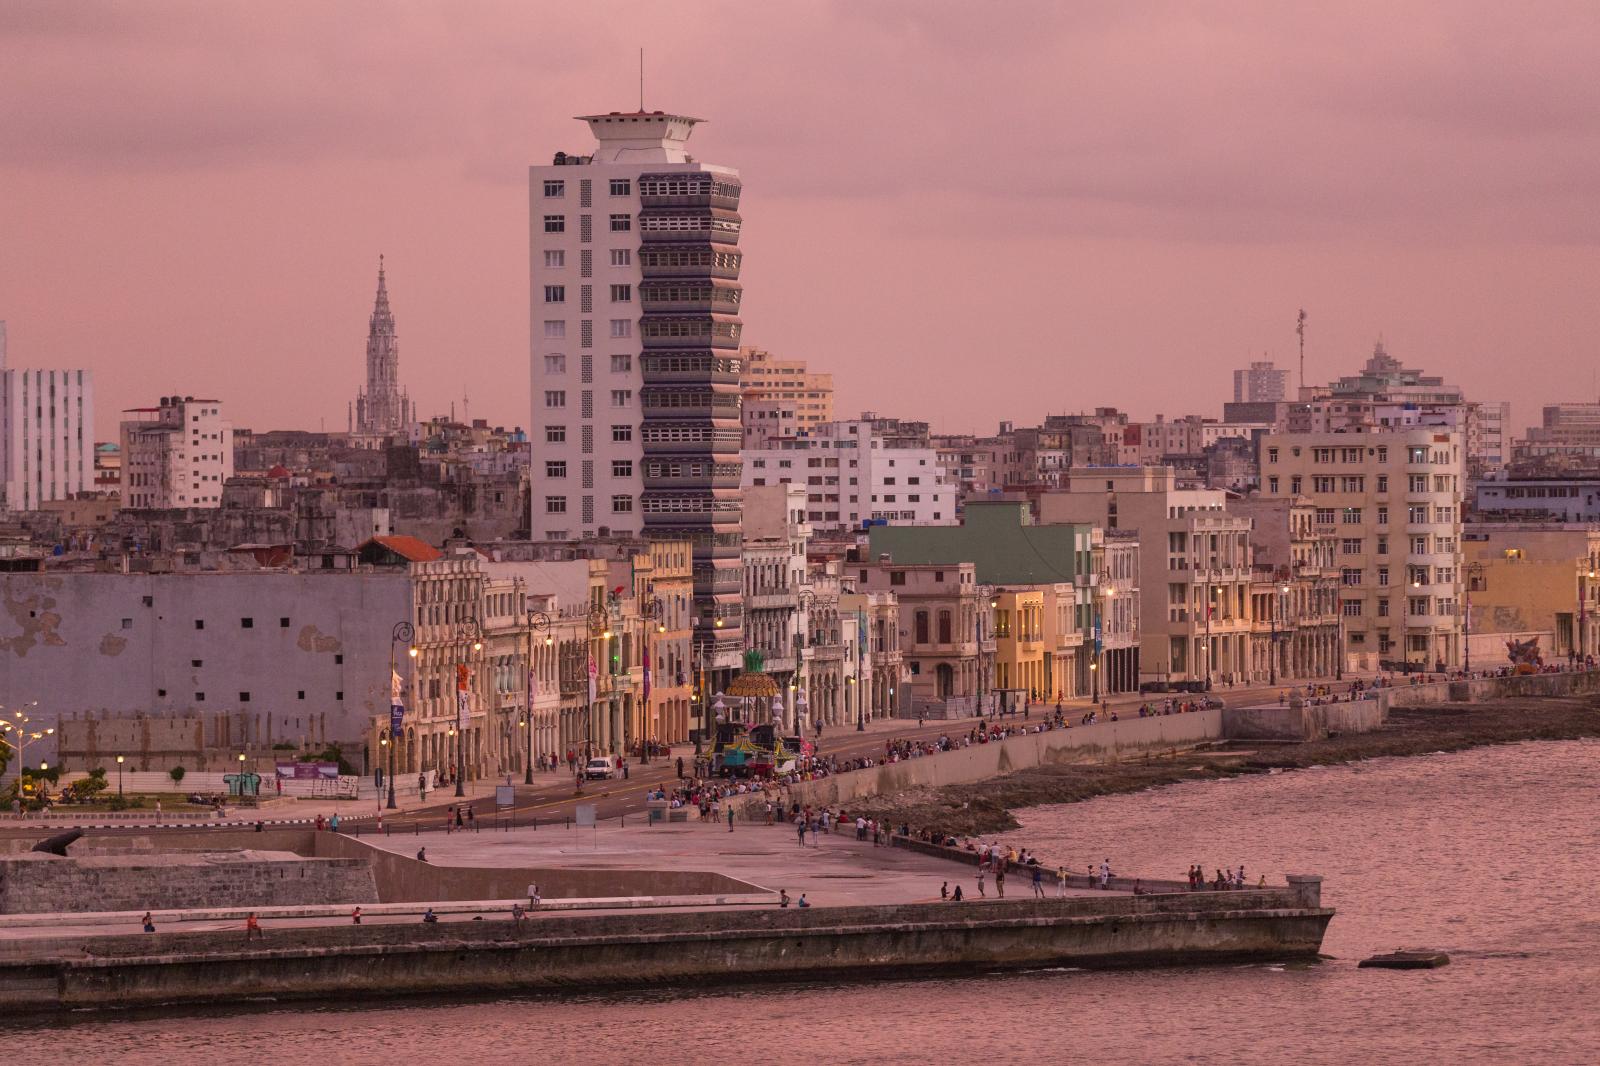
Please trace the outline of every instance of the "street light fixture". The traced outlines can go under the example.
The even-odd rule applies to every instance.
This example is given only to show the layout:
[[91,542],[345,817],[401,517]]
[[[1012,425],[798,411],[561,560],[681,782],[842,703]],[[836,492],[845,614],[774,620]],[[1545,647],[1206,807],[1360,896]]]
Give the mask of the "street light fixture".
[[553,646],[553,638],[549,633],[551,622],[549,615],[544,611],[528,610],[526,616],[529,633],[528,640],[528,682],[526,690],[526,712],[524,719],[527,730],[525,768],[525,785],[533,785],[534,739],[535,730],[533,726],[536,669],[534,662],[536,633],[544,633],[543,643],[545,647]]
[[[403,733],[403,704],[394,702],[399,694],[391,692],[390,726],[387,734],[394,743],[388,744],[388,783],[386,807],[391,810],[397,809],[395,785],[396,760],[400,737]],[[391,632],[390,665],[390,682],[397,676],[395,646],[404,642],[408,647],[408,657],[415,661],[419,652],[413,643],[415,628],[406,620],[395,624]],[[395,714],[395,706],[402,708],[399,716]]]
[[118,795],[120,799],[124,796],[123,776],[123,765],[125,761],[125,757],[119,753],[115,759],[118,771]]
[[[470,719],[469,689],[470,681],[470,669],[466,663],[458,664],[457,729],[450,731],[456,738],[456,769],[455,796],[462,799],[465,795],[464,783],[466,766],[466,744]],[[470,618],[458,623],[457,631],[458,639],[470,640],[470,648],[473,655],[472,661],[476,662],[478,653],[482,651],[482,627],[476,619]],[[461,713],[464,708],[468,711],[465,717]]]

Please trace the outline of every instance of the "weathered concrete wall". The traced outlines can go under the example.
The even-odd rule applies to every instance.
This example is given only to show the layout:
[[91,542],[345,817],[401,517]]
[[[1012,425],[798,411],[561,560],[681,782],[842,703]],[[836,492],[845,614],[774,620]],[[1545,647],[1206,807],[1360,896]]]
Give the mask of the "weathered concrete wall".
[[1600,694],[1600,670],[1536,674],[1413,685],[1402,683],[1380,691],[1378,699],[1384,712],[1393,707],[1415,707],[1447,702],[1475,702],[1506,698],[1553,697]]
[[1054,965],[1111,966],[1313,957],[1333,912],[1302,906],[1293,890],[1269,891],[825,909],[636,914],[595,917],[423,925],[331,926],[273,930],[261,945],[242,945],[237,931],[0,941],[0,1008],[75,1008],[237,1000],[249,997],[310,998],[631,987],[654,988],[720,982],[928,972],[973,972]]
[[1310,707],[1266,706],[1262,707],[1228,707],[1223,710],[1223,733],[1228,740],[1247,741],[1265,740],[1282,741],[1308,741],[1323,735]]
[[[36,699],[48,708],[73,752],[67,770],[103,764],[114,774],[116,753],[128,756],[128,769],[162,769],[177,760],[189,770],[220,769],[244,744],[257,749],[279,741],[298,745],[329,740],[361,744],[373,714],[386,713],[391,627],[411,614],[409,579],[402,573],[289,573],[267,572],[145,575],[58,573],[0,575],[0,703],[15,707]],[[52,738],[29,746],[29,759],[61,763]]]
[[[397,853],[370,846],[367,838],[310,829],[271,829],[262,832],[220,829],[164,832],[147,836],[103,835],[91,833],[81,842],[84,847],[160,848],[174,851],[241,849],[285,851],[311,857],[356,860],[370,864],[380,902],[432,902],[521,898],[530,883],[537,883],[546,899],[668,895],[721,895],[756,891],[760,888],[714,871],[653,871],[582,867],[582,856],[574,856],[571,865],[546,868],[498,868],[457,866],[420,862],[413,857],[416,849],[430,845],[433,833],[405,839],[405,851]],[[570,833],[576,843],[579,831],[553,828],[536,832]]]
[[235,856],[111,856],[82,859],[32,855],[0,860],[0,913],[98,912],[238,906],[282,906],[376,902],[379,897],[370,864],[358,858],[269,860]]
[[[529,883],[539,884],[541,895],[550,898],[673,895],[714,895],[757,891],[758,887],[713,871],[663,871],[581,868],[582,856],[574,856],[574,865],[550,868],[506,868],[447,866],[417,861],[413,856],[380,850],[359,839],[340,833],[310,833],[314,855],[358,858],[371,863],[377,882],[381,902],[514,899],[523,896]],[[552,828],[549,832],[567,832],[576,840],[582,839],[578,831]],[[418,846],[426,846],[425,837]]]
[[1222,710],[1214,709],[1186,714],[1128,719],[1011,737],[1006,740],[835,775],[819,780],[790,786],[785,796],[800,803],[843,804],[865,796],[891,794],[909,789],[970,783],[1033,767],[1066,762],[1111,761],[1139,751],[1188,746],[1215,740],[1222,737]]

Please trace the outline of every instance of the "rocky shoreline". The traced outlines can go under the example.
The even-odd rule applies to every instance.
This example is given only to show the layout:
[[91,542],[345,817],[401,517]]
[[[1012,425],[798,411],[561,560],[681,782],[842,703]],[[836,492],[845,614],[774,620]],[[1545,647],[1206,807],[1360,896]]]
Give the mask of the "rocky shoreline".
[[888,818],[893,824],[936,829],[959,835],[987,834],[1019,827],[1011,812],[1024,807],[1072,802],[1191,781],[1348,763],[1372,758],[1415,755],[1534,740],[1569,740],[1600,736],[1600,702],[1591,697],[1501,699],[1488,702],[1392,710],[1386,724],[1377,731],[1272,747],[1245,745],[1108,764],[1089,763],[1042,766],[977,783],[908,791],[857,801],[850,810]]

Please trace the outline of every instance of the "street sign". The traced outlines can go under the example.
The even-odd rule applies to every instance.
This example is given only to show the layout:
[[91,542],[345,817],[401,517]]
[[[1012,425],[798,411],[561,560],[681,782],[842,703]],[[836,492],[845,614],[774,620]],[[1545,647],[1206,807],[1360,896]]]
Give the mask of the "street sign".
[[515,800],[515,791],[513,787],[508,785],[497,785],[495,793],[496,806],[500,809],[508,809],[514,806]]
[[587,826],[592,827],[596,825],[596,804],[577,804],[575,810],[575,825],[582,827]]

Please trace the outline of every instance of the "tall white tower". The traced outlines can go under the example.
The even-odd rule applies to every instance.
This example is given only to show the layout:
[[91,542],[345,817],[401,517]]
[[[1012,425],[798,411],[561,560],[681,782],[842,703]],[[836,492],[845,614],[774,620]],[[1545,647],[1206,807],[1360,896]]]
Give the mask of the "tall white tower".
[[10,369],[6,364],[5,323],[0,320],[0,506],[7,510],[32,510],[47,501],[65,499],[93,488],[94,418],[92,372],[83,369],[67,370]]
[[737,646],[740,538],[739,303],[739,179],[735,170],[697,162],[685,149],[697,119],[673,114],[642,111],[583,116],[597,142],[590,155],[555,154],[552,165],[530,167],[532,447],[532,534],[551,540],[627,534],[692,541],[698,632],[715,641],[717,651]]

